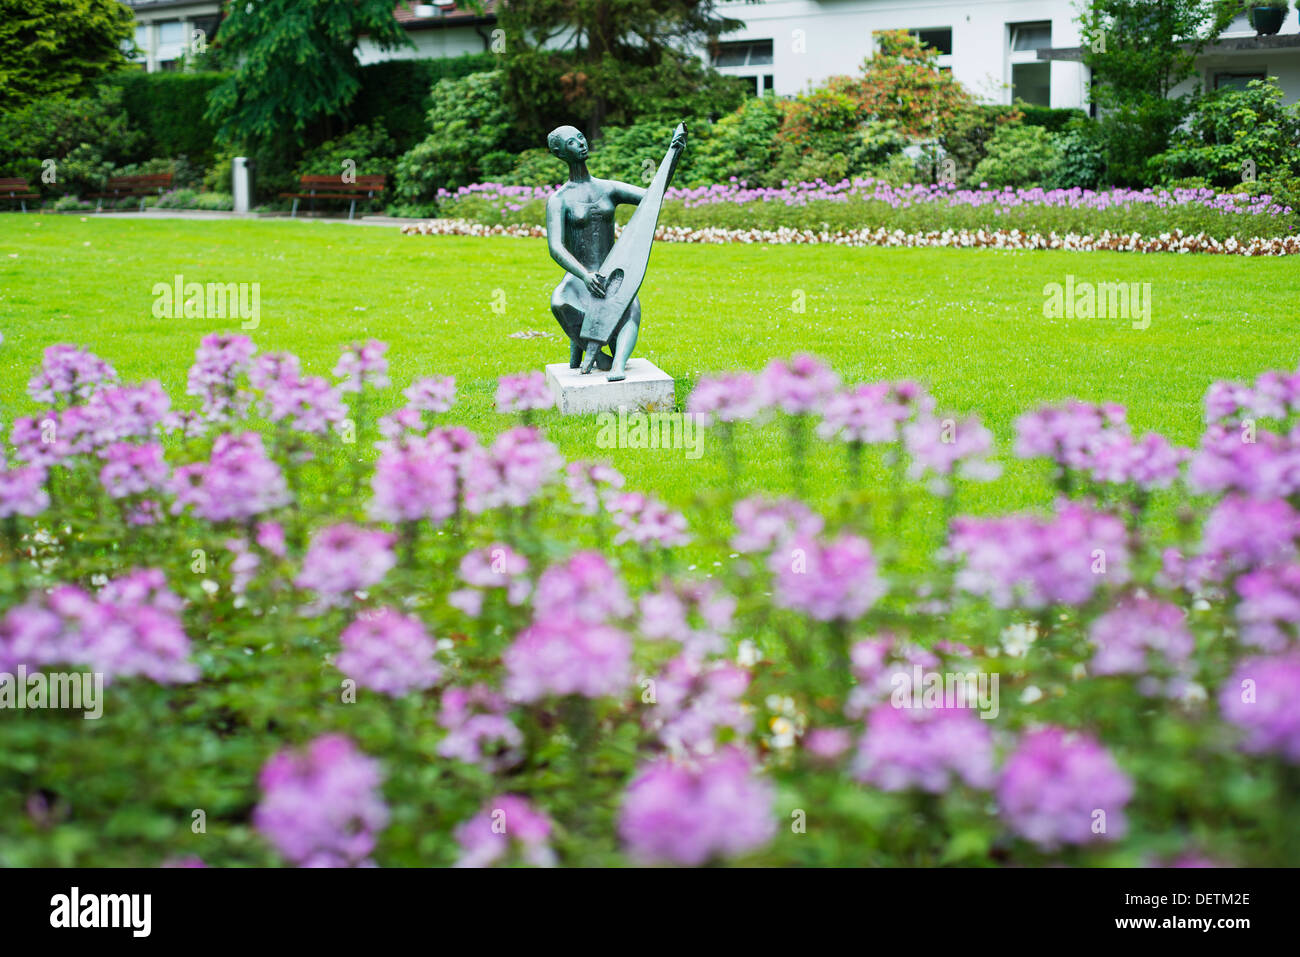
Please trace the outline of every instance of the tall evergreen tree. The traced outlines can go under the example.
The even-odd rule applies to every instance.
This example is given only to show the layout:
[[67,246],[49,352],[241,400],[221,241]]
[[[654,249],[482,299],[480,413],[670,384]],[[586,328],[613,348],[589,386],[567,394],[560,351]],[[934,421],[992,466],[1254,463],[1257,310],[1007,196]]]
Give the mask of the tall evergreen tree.
[[15,110],[36,99],[88,93],[95,80],[129,63],[123,51],[133,36],[133,13],[118,0],[0,0],[0,109]]

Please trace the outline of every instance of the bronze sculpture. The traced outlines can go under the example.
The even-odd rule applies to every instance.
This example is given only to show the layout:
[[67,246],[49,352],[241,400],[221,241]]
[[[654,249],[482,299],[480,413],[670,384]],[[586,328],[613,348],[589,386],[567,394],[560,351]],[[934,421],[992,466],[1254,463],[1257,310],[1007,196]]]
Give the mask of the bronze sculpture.
[[[552,258],[567,271],[551,297],[551,309],[570,340],[570,366],[588,375],[593,366],[607,372],[609,382],[626,378],[626,365],[639,335],[641,309],[636,294],[643,279],[664,194],[686,141],[685,124],[678,124],[666,155],[646,190],[623,182],[593,178],[587,170],[588,144],[582,133],[572,126],[560,126],[548,135],[548,147],[555,156],[569,164],[569,180],[548,199],[546,211],[548,246]],[[619,203],[639,206],[616,243],[614,235],[614,210]]]

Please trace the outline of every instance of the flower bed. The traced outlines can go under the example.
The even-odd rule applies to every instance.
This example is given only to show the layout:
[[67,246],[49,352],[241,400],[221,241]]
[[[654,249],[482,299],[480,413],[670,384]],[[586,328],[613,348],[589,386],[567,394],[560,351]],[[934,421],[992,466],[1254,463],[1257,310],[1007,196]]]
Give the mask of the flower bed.
[[[886,232],[919,235],[953,232],[1019,233],[1046,236],[1138,235],[1150,239],[1177,232],[1221,243],[1233,239],[1244,245],[1257,238],[1295,238],[1300,231],[1300,212],[1274,203],[1270,197],[1196,189],[1154,190],[965,190],[943,185],[896,187],[878,180],[860,179],[833,184],[804,182],[774,189],[748,188],[741,182],[667,192],[660,222],[693,230],[777,231],[782,229],[838,234]],[[544,204],[553,187],[516,187],[487,183],[439,193],[439,210],[443,216],[493,225],[541,226],[544,222]]]
[[[330,379],[305,374],[291,354],[260,355],[242,335],[204,338],[186,389],[199,408],[180,412],[157,383],[121,385],[109,363],[75,346],[50,347],[28,390],[43,411],[14,421],[0,491],[6,551],[0,598],[0,673],[94,671],[107,682],[97,721],[63,709],[0,710],[0,798],[8,827],[5,864],[572,864],[753,862],[795,864],[1289,864],[1300,845],[1300,650],[1300,373],[1265,373],[1254,384],[1216,383],[1206,396],[1206,432],[1196,450],[1130,431],[1123,408],[1071,402],[1027,412],[1017,423],[1015,455],[1052,463],[1060,499],[1048,513],[963,517],[958,502],[970,483],[998,482],[994,438],[976,418],[948,415],[913,382],[848,384],[808,355],[699,382],[688,403],[740,476],[736,429],[779,429],[787,435],[793,488],[742,498],[704,492],[700,510],[679,515],[600,463],[565,462],[539,426],[552,402],[540,373],[503,378],[496,399],[505,429],[489,441],[454,423],[455,382],[418,380],[388,415],[386,346],[373,340],[347,349]],[[803,463],[811,456],[844,456],[844,493],[820,514],[796,496]],[[903,522],[934,528],[921,560],[898,547]],[[877,471],[890,477],[883,492],[863,487]]]

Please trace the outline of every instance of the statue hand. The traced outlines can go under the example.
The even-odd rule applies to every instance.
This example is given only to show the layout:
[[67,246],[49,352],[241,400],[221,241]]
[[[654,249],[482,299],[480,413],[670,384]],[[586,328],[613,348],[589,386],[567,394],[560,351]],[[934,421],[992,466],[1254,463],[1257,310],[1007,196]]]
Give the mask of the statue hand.
[[598,298],[604,298],[606,291],[606,278],[595,272],[589,272],[586,276],[584,280],[586,287],[592,295]]

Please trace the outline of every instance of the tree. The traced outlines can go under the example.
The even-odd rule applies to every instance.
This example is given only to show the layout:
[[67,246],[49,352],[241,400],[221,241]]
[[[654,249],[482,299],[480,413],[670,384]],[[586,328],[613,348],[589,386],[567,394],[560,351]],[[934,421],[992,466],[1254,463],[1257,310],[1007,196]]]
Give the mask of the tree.
[[122,47],[132,39],[134,18],[129,8],[115,0],[0,0],[0,109],[17,109],[36,99],[88,93],[96,80],[128,63]]
[[743,22],[719,15],[720,0],[532,0],[499,5],[498,16],[504,35],[502,53],[506,101],[523,126],[536,132],[567,122],[581,126],[592,139],[604,124],[624,125],[661,112],[671,103],[681,116],[729,112],[741,99],[736,83],[699,63],[698,49],[716,42],[720,34],[743,27]]
[[1221,34],[1242,6],[1239,0],[1094,0],[1084,5],[1080,17],[1084,62],[1093,73],[1093,100],[1100,111],[1110,179],[1121,185],[1146,185],[1150,178],[1149,160],[1166,148],[1172,134],[1189,112],[1200,90],[1175,96],[1172,91],[1195,76],[1195,57]]
[[226,61],[236,64],[231,78],[210,93],[207,117],[218,125],[218,136],[225,141],[264,147],[299,148],[311,140],[325,140],[335,134],[360,86],[357,46],[363,35],[384,50],[412,44],[394,17],[392,0],[250,0],[232,3],[215,41]]

